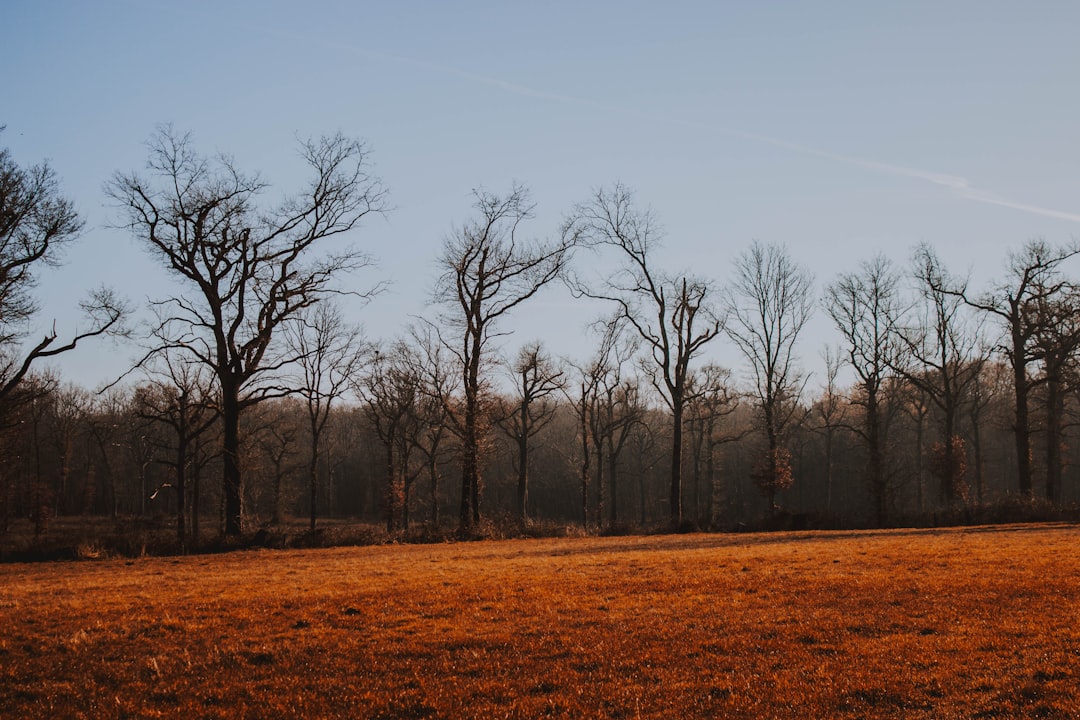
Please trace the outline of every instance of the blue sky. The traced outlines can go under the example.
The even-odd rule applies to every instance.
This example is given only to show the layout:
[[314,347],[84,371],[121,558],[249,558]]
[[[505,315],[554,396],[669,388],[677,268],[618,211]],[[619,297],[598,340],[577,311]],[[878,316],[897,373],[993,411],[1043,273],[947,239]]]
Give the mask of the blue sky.
[[[472,188],[503,192],[516,180],[530,187],[538,208],[530,229],[537,237],[556,234],[562,216],[595,187],[621,181],[657,213],[667,232],[661,266],[727,281],[730,261],[754,239],[784,244],[823,284],[879,251],[904,264],[916,242],[931,243],[950,267],[981,285],[1000,273],[1007,251],[1038,235],[1058,244],[1080,237],[1080,4],[1069,2],[591,2],[97,2],[7,2],[0,8],[0,65],[3,69],[2,141],[22,164],[49,159],[87,221],[87,231],[68,253],[65,267],[42,276],[43,325],[56,318],[62,334],[77,322],[70,308],[92,286],[110,284],[141,306],[169,289],[169,278],[115,222],[101,186],[114,171],[142,168],[147,137],[164,121],[191,132],[204,153],[225,152],[275,185],[268,200],[302,184],[294,137],[341,131],[368,141],[377,173],[391,191],[392,214],[367,222],[353,240],[379,258],[380,270],[355,280],[359,287],[387,277],[392,289],[354,315],[372,337],[392,337],[414,314],[435,312],[429,304],[441,239],[469,215]],[[551,291],[516,317],[507,347],[542,338],[561,355],[586,356],[581,326],[596,312]],[[111,378],[135,352],[99,343],[62,362],[63,374],[90,387]],[[835,341],[821,312],[801,344],[807,367],[815,367],[822,346]],[[723,343],[714,349],[716,359],[737,369],[739,360]]]

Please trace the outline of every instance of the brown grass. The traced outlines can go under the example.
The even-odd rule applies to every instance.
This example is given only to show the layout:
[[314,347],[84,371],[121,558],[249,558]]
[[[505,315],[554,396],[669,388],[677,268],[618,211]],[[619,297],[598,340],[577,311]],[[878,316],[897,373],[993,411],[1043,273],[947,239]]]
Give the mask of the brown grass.
[[0,566],[0,715],[7,717],[330,717],[393,718],[964,717],[1076,717],[1080,703],[1080,527],[1060,525],[957,530],[560,539],[298,551],[250,551],[214,556]]

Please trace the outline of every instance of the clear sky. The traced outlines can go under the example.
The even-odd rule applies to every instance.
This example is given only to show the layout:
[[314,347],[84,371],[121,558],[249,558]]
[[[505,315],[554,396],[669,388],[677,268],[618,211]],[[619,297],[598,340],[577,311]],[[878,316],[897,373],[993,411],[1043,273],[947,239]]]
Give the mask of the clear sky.
[[[0,123],[8,126],[0,139],[24,165],[48,158],[87,221],[87,231],[68,253],[66,267],[42,276],[43,328],[55,318],[61,335],[75,327],[74,303],[91,287],[111,284],[139,306],[169,290],[168,277],[116,221],[101,186],[114,171],[141,169],[148,135],[163,121],[191,132],[202,152],[225,152],[275,185],[268,198],[302,185],[295,137],[340,131],[366,139],[395,210],[386,218],[369,220],[353,239],[380,259],[380,270],[355,280],[360,287],[387,277],[392,289],[355,315],[372,337],[393,337],[415,313],[435,314],[429,304],[442,238],[469,215],[472,187],[504,192],[515,179],[530,187],[538,207],[530,228],[536,236],[554,235],[564,214],[594,188],[620,180],[657,213],[667,232],[663,268],[686,269],[725,283],[731,259],[755,239],[783,244],[816,275],[818,287],[879,251],[905,264],[915,243],[930,242],[954,272],[971,273],[977,285],[999,274],[1007,251],[1038,235],[1058,244],[1080,236],[1080,3],[971,1],[839,2],[374,2],[70,1],[4,0],[0,5]],[[517,316],[507,348],[541,338],[558,353],[583,358],[593,352],[581,329],[595,313],[552,291]],[[102,343],[81,349],[60,366],[66,376],[92,387],[120,373],[135,351]],[[801,345],[808,367],[833,338],[821,312]],[[721,342],[715,358],[737,368],[738,358]]]

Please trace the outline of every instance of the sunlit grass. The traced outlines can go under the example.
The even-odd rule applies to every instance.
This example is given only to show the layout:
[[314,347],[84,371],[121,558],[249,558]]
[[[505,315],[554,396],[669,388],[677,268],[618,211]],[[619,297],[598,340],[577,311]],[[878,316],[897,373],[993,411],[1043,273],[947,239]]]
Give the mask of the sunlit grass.
[[1080,529],[1069,525],[991,529],[535,540],[300,551],[251,551],[218,556],[1,566],[0,574],[0,716],[61,717],[584,717],[1077,717],[1080,696]]

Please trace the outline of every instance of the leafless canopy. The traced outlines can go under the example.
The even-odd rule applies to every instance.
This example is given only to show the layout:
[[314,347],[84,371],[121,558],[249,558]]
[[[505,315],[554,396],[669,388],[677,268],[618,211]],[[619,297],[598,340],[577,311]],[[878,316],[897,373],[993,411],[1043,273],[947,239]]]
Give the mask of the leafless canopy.
[[[858,271],[840,275],[826,290],[825,301],[826,309],[843,337],[845,359],[859,378],[859,389],[852,401],[864,407],[863,424],[852,428],[866,444],[869,457],[866,472],[867,483],[875,503],[876,520],[880,526],[885,523],[887,486],[884,464],[884,387],[900,355],[902,345],[892,324],[902,315],[899,294],[899,274],[888,259],[879,255],[869,261],[862,263]],[[826,394],[827,400],[831,398],[831,392]]]
[[1014,438],[1018,468],[1018,487],[1021,493],[1031,495],[1033,488],[1031,458],[1031,423],[1029,406],[1032,384],[1030,366],[1043,356],[1037,341],[1039,335],[1054,329],[1042,323],[1049,317],[1040,310],[1057,302],[1059,296],[1068,291],[1068,284],[1059,269],[1064,262],[1080,253],[1080,243],[1074,242],[1062,247],[1054,247],[1040,238],[1026,242],[1020,252],[1009,252],[1006,277],[979,297],[962,292],[961,296],[969,305],[996,319],[1004,331],[1004,339],[998,349],[1007,359],[1012,370],[1014,397]]
[[8,399],[37,360],[54,356],[73,350],[82,339],[105,334],[123,334],[121,322],[127,308],[109,289],[99,289],[81,306],[89,320],[85,329],[78,331],[63,345],[53,345],[58,336],[55,327],[45,333],[37,343],[28,348],[20,346],[28,331],[29,322],[40,308],[33,294],[40,268],[58,264],[60,249],[80,234],[83,224],[70,200],[61,195],[55,172],[46,163],[24,168],[15,162],[7,148],[0,148],[0,400]]
[[756,241],[736,261],[730,300],[732,321],[727,328],[728,334],[749,361],[759,402],[764,412],[776,414],[768,422],[767,432],[781,433],[796,410],[795,405],[804,383],[795,352],[796,342],[813,311],[812,276],[795,263],[783,246],[762,244]]
[[190,138],[164,126],[150,141],[146,175],[117,173],[105,189],[120,207],[126,225],[174,273],[196,291],[156,301],[162,316],[156,333],[164,341],[151,352],[181,351],[191,354],[215,373],[222,393],[227,534],[241,532],[238,420],[241,409],[267,395],[251,391],[258,377],[282,368],[291,358],[273,352],[278,328],[331,293],[344,291],[334,282],[344,274],[371,262],[368,256],[351,247],[335,246],[334,239],[354,229],[365,216],[385,209],[385,190],[367,173],[368,154],[364,144],[339,135],[301,142],[301,154],[313,173],[308,187],[267,209],[257,201],[267,186],[258,176],[243,174],[228,156],[208,159],[196,153]]
[[767,456],[755,474],[756,481],[767,497],[772,512],[776,510],[775,493],[793,482],[783,441],[784,433],[799,412],[799,397],[805,383],[797,365],[794,346],[812,311],[812,276],[796,264],[782,245],[764,245],[756,241],[736,259],[734,279],[729,298],[732,320],[727,329],[728,334],[749,361],[768,450]]
[[565,386],[565,372],[544,350],[541,342],[533,342],[522,347],[510,367],[515,383],[515,401],[513,406],[503,400],[498,422],[505,434],[517,444],[516,468],[518,475],[518,491],[515,512],[519,524],[525,524],[527,516],[530,442],[555,417],[556,405],[548,400],[549,396]]
[[368,154],[364,144],[339,135],[301,142],[301,153],[314,175],[307,188],[269,209],[260,208],[259,197],[268,185],[256,175],[245,175],[227,155],[209,159],[195,153],[190,136],[164,126],[149,142],[148,175],[117,173],[105,189],[120,207],[126,224],[168,268],[198,291],[198,301],[185,294],[159,300],[156,304],[172,309],[163,319],[174,329],[173,341],[219,373],[226,372],[240,382],[278,366],[264,363],[277,327],[329,293],[343,291],[334,284],[339,277],[370,263],[370,256],[351,247],[328,247],[328,240],[353,230],[366,215],[385,210],[385,192],[376,179],[367,174]]
[[448,414],[462,442],[462,502],[459,527],[465,532],[479,517],[480,487],[479,452],[485,430],[480,413],[485,377],[482,371],[491,338],[497,335],[496,326],[501,319],[561,275],[570,257],[574,242],[571,235],[565,234],[555,243],[521,238],[521,224],[532,217],[533,208],[526,189],[516,184],[506,196],[499,196],[480,190],[475,192],[476,217],[458,228],[446,238],[439,262],[442,272],[436,287],[436,298],[445,308],[444,321],[461,332],[453,341],[443,338],[445,346],[455,356],[461,371],[464,402],[460,409],[448,406]]
[[966,314],[963,298],[967,291],[967,281],[948,272],[931,247],[922,244],[916,250],[912,263],[912,274],[922,301],[909,315],[907,321],[896,323],[903,350],[897,369],[910,384],[923,392],[941,411],[941,438],[942,458],[939,464],[940,500],[949,505],[962,495],[962,479],[958,474],[963,462],[962,443],[957,435],[959,406],[971,386],[978,381],[989,350],[980,343],[978,328]]
[[674,526],[682,521],[682,481],[681,456],[682,420],[691,363],[722,330],[723,321],[713,302],[714,289],[705,279],[685,276],[666,276],[655,264],[662,233],[652,213],[635,208],[631,191],[618,183],[611,190],[597,189],[590,201],[577,205],[566,222],[565,234],[571,234],[598,251],[613,250],[618,262],[616,271],[602,279],[593,281],[576,279],[572,283],[575,291],[581,295],[614,303],[620,318],[639,335],[652,359],[649,370],[654,385],[673,414],[673,443],[671,477],[671,519]]
[[303,399],[307,414],[309,447],[308,470],[310,531],[315,529],[317,512],[317,472],[320,459],[323,434],[329,421],[332,407],[347,391],[354,376],[360,369],[364,349],[361,344],[359,328],[346,322],[336,304],[326,301],[306,309],[291,322],[284,326],[289,356],[295,358],[294,363],[298,376],[292,384]]
[[507,195],[501,196],[481,190],[474,191],[477,217],[457,228],[446,237],[439,263],[442,273],[436,285],[435,299],[446,307],[443,318],[449,324],[464,330],[462,347],[449,347],[463,363],[472,359],[472,345],[479,341],[483,347],[495,329],[495,323],[533,296],[562,273],[569,259],[573,244],[568,235],[553,243],[522,237],[522,224],[533,217],[534,208],[526,188],[515,184]]

